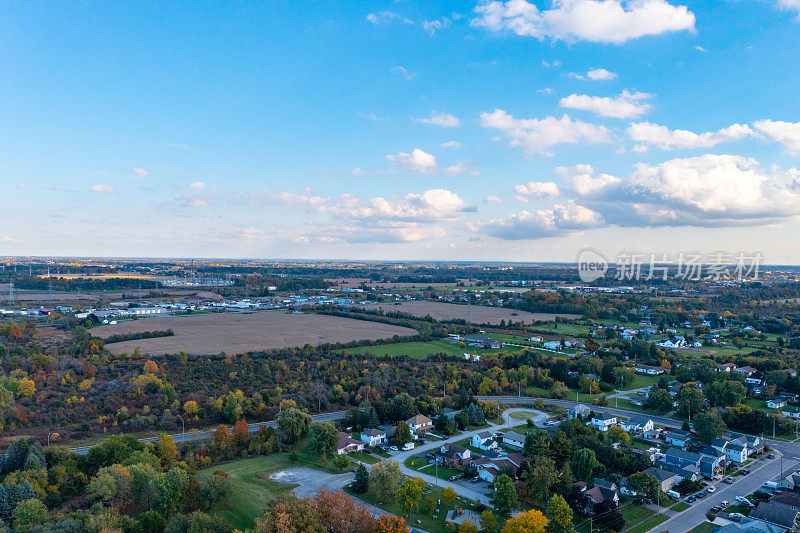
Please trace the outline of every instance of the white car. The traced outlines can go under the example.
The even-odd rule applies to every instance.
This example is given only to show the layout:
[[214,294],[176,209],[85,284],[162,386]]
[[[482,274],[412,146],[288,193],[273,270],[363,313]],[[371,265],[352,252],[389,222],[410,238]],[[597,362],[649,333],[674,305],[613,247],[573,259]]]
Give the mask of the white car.
[[708,493],[710,494],[715,492],[716,488],[713,486],[709,486],[707,490]]
[[753,506],[752,502],[749,501],[746,497],[742,496],[736,496],[735,500],[751,507]]

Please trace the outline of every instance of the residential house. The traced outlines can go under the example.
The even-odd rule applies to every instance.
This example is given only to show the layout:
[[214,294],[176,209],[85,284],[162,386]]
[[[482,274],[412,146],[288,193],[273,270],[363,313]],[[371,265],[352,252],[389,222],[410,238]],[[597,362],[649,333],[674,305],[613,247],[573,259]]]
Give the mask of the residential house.
[[617,417],[613,415],[605,413],[595,413],[591,419],[590,424],[595,427],[604,432],[608,430],[610,426],[617,424]]
[[651,467],[643,472],[653,475],[660,483],[662,492],[663,491],[669,490],[678,483],[676,474],[672,472],[654,467]]
[[496,477],[504,473],[508,473],[512,477],[516,477],[525,457],[519,453],[506,455],[493,458],[485,457],[478,458],[473,460],[473,464],[476,466],[479,477],[493,484]]
[[670,469],[680,475],[681,479],[688,478],[692,480],[696,480],[695,473],[711,479],[722,475],[722,463],[723,457],[715,454],[716,457],[688,451],[675,447],[671,447],[665,452],[664,457],[657,463],[662,466],[669,466],[678,468],[693,475],[687,475],[681,472],[678,472],[671,468]]
[[563,347],[560,341],[549,341],[542,344],[542,347],[549,350],[559,350]]
[[628,401],[633,405],[640,406],[644,406],[647,402],[648,397],[644,396],[636,395],[638,396],[632,396],[628,397]]
[[502,345],[499,341],[484,336],[474,335],[465,335],[465,342],[471,345],[475,345],[483,348],[492,349],[497,349],[502,347]]
[[737,368],[737,365],[733,363],[727,363],[723,364],[719,364],[717,368],[717,372],[727,372],[729,373],[733,371]]
[[758,371],[754,368],[749,366],[744,366],[734,369],[733,372],[734,372],[745,375],[746,377],[750,377]]
[[654,425],[651,418],[644,416],[634,416],[619,424],[628,433],[640,434],[653,429]]
[[784,407],[781,411],[782,415],[796,420],[800,420],[800,409],[795,407]]
[[594,487],[583,492],[583,510],[584,514],[591,515],[595,514],[595,507],[604,502],[610,500],[617,504],[619,503],[619,495],[617,491],[608,487],[595,485]]
[[762,502],[755,508],[750,511],[750,518],[756,519],[787,529],[794,529],[800,512],[792,507],[778,503],[768,502]]
[[473,435],[471,441],[471,445],[474,447],[484,451],[491,450],[496,450],[498,447],[498,443],[494,438],[492,432],[488,431],[483,431]]
[[712,444],[713,448],[725,454],[728,459],[738,464],[745,462],[751,456],[763,452],[764,444],[760,437],[736,433],[732,433],[729,438],[716,438]]
[[583,419],[588,418],[591,412],[591,408],[583,404],[578,404],[569,408],[567,414],[568,419],[578,418]]
[[[800,396],[796,393],[782,392],[781,394],[785,399],[786,397],[787,402],[796,403],[800,400]],[[795,377],[797,376],[792,376]]]
[[388,442],[387,433],[385,430],[377,429],[366,429],[362,431],[360,437],[362,442],[371,447],[380,445],[384,444]]
[[503,433],[503,444],[506,446],[521,449],[524,447],[525,441],[525,436],[512,431]]
[[340,455],[363,450],[364,446],[364,442],[355,439],[343,432],[339,432],[338,436],[337,453]]
[[773,409],[779,409],[784,407],[787,405],[787,401],[785,397],[778,395],[769,398],[766,402],[766,407]]
[[438,450],[442,465],[453,467],[466,465],[472,460],[472,452],[467,448],[465,448],[456,444],[448,443],[441,446]]
[[417,438],[434,427],[431,419],[424,415],[418,414],[407,420],[405,420],[414,437]]
[[635,367],[635,372],[639,374],[648,375],[659,375],[664,373],[665,369],[660,366],[653,366],[641,364],[637,364]]
[[682,430],[674,430],[665,434],[665,443],[682,448],[685,448],[691,440],[691,435],[689,432]]

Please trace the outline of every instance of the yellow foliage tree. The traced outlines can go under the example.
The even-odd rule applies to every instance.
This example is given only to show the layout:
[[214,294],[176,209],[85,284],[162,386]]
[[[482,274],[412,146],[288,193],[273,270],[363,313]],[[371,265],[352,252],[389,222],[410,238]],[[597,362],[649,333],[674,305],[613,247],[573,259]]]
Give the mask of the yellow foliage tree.
[[544,533],[548,521],[542,512],[535,510],[530,510],[520,514],[517,516],[508,520],[502,530],[502,533]]

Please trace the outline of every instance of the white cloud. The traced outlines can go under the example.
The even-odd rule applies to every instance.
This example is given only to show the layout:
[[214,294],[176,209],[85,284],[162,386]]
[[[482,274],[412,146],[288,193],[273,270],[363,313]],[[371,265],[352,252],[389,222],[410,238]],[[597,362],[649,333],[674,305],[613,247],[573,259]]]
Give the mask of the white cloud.
[[551,199],[560,195],[560,191],[557,184],[553,182],[542,182],[532,181],[526,184],[518,185],[514,187],[515,194],[515,198],[519,201],[527,203],[533,199]]
[[642,101],[652,98],[653,95],[646,93],[624,91],[618,97],[602,97],[572,94],[560,100],[561,107],[590,111],[600,116],[615,118],[635,118],[647,113],[653,106]]
[[785,10],[796,11],[798,12],[797,20],[800,21],[800,0],[777,0],[778,7]]
[[538,89],[536,91],[544,94],[551,94],[552,92],[552,88],[548,87],[544,87],[546,88]]
[[541,119],[517,119],[503,110],[498,109],[491,113],[481,113],[481,125],[486,128],[494,128],[502,130],[510,139],[511,147],[522,147],[527,154],[541,153],[546,154],[546,148],[561,143],[576,143],[583,141],[594,143],[603,143],[611,141],[609,130],[603,126],[596,125],[572,119],[566,114],[559,119],[551,116]]
[[395,21],[400,21],[407,24],[413,25],[415,21],[404,17],[397,13],[388,11],[383,11],[378,13],[371,13],[366,16],[366,20],[374,25],[381,25],[379,24]]
[[416,147],[411,153],[400,152],[396,155],[389,154],[386,157],[392,164],[406,168],[415,173],[424,174],[433,173],[438,167],[435,156]]
[[102,184],[91,187],[91,192],[103,194],[116,194],[116,192],[111,186]]
[[407,80],[411,80],[415,78],[416,73],[409,72],[405,67],[401,66],[395,66],[390,70],[394,73],[399,74]]
[[453,140],[445,142],[444,142],[439,145],[443,148],[460,148],[462,145],[459,141]]
[[199,182],[194,182],[189,185],[189,188],[193,190],[202,190],[206,187],[205,186],[204,182],[203,182],[197,181]]
[[555,60],[551,62],[545,61],[547,60],[542,60],[541,63],[545,68],[556,68],[561,66],[562,62],[559,60]]
[[612,80],[617,77],[617,74],[606,69],[602,68],[594,68],[596,69],[591,69],[587,72],[586,77],[591,80],[596,81]]
[[442,112],[434,112],[430,118],[426,118],[416,119],[418,122],[446,127],[456,127],[460,125],[460,120],[456,117],[450,114]]
[[[706,132],[698,134],[690,131],[677,129],[671,130],[665,126],[646,122],[630,124],[627,131],[630,138],[635,142],[653,145],[665,150],[703,148],[711,147],[724,142],[732,142],[741,140],[754,134],[753,130],[746,124],[735,124],[714,132]],[[644,151],[646,145],[633,148],[637,151]]]
[[693,48],[697,51],[704,52],[707,50],[704,47],[697,45]]
[[449,18],[443,17],[444,18],[432,20],[424,19],[422,23],[422,27],[432,36],[436,31],[446,27],[450,26],[451,22]]
[[132,171],[135,175],[142,177],[148,177],[149,175],[148,171],[142,168],[133,168]]
[[590,165],[583,164],[570,167],[557,167],[554,172],[561,177],[565,182],[570,191],[582,198],[594,198],[609,188],[618,185],[621,181],[621,179],[609,174],[595,174],[595,169]]
[[253,202],[263,201],[290,207],[294,207],[317,213],[330,215],[334,217],[372,223],[378,221],[434,222],[458,219],[463,213],[475,211],[475,208],[470,206],[455,193],[445,189],[432,189],[419,193],[411,193],[401,197],[376,197],[366,200],[347,194],[335,198],[288,191],[261,191],[250,196]]
[[478,171],[473,168],[471,163],[462,161],[452,165],[442,168],[439,166],[435,156],[416,147],[411,153],[401,152],[395,155],[391,154],[386,156],[387,160],[394,165],[405,169],[413,173],[420,174],[433,174],[456,175],[463,173],[469,173],[477,176]]
[[535,239],[565,235],[578,231],[599,226],[602,222],[602,218],[599,213],[580,205],[571,200],[565,205],[556,205],[551,209],[530,212],[526,210],[501,219],[494,220],[474,225],[477,230],[494,237],[506,240],[516,240]]
[[[781,121],[761,120],[753,124],[756,130],[771,139],[784,145],[789,152],[796,153],[800,150],[800,122],[794,123]],[[800,0],[798,0],[798,4],[800,4]]]
[[485,204],[486,203],[498,203],[498,204],[502,203],[502,202],[501,198],[495,195],[487,195],[484,199]]
[[474,8],[478,16],[471,21],[473,25],[487,28],[493,31],[509,30],[518,35],[534,37],[542,40],[546,38],[571,42],[580,41],[605,42],[620,44],[630,39],[684,30],[694,31],[695,15],[685,6],[675,6],[664,0],[554,0],[552,9],[541,10],[534,4],[525,0],[508,0],[504,1],[482,1]]

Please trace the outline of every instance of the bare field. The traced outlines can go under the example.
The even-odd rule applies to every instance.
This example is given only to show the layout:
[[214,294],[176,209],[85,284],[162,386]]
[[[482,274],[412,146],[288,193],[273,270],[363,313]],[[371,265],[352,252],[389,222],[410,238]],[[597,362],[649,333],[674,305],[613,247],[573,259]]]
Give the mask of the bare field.
[[410,336],[418,333],[413,329],[374,322],[339,317],[314,314],[291,314],[284,311],[265,311],[249,314],[229,313],[143,319],[96,327],[91,330],[93,335],[104,338],[114,334],[119,334],[172,329],[175,336],[126,341],[107,345],[108,349],[115,353],[131,353],[138,347],[142,353],[154,355],[184,351],[192,355],[224,353],[234,354],[260,350],[361,340],[375,340],[389,338],[395,335]]
[[501,320],[512,320],[516,322],[523,320],[527,323],[534,321],[554,321],[556,316],[572,319],[581,317],[580,315],[568,314],[532,313],[513,309],[481,306],[475,305],[471,306],[447,303],[420,301],[410,301],[397,304],[381,304],[377,306],[370,306],[365,308],[381,307],[385,312],[401,312],[422,317],[429,315],[438,320],[466,319],[469,311],[471,322],[481,324],[499,324]]

